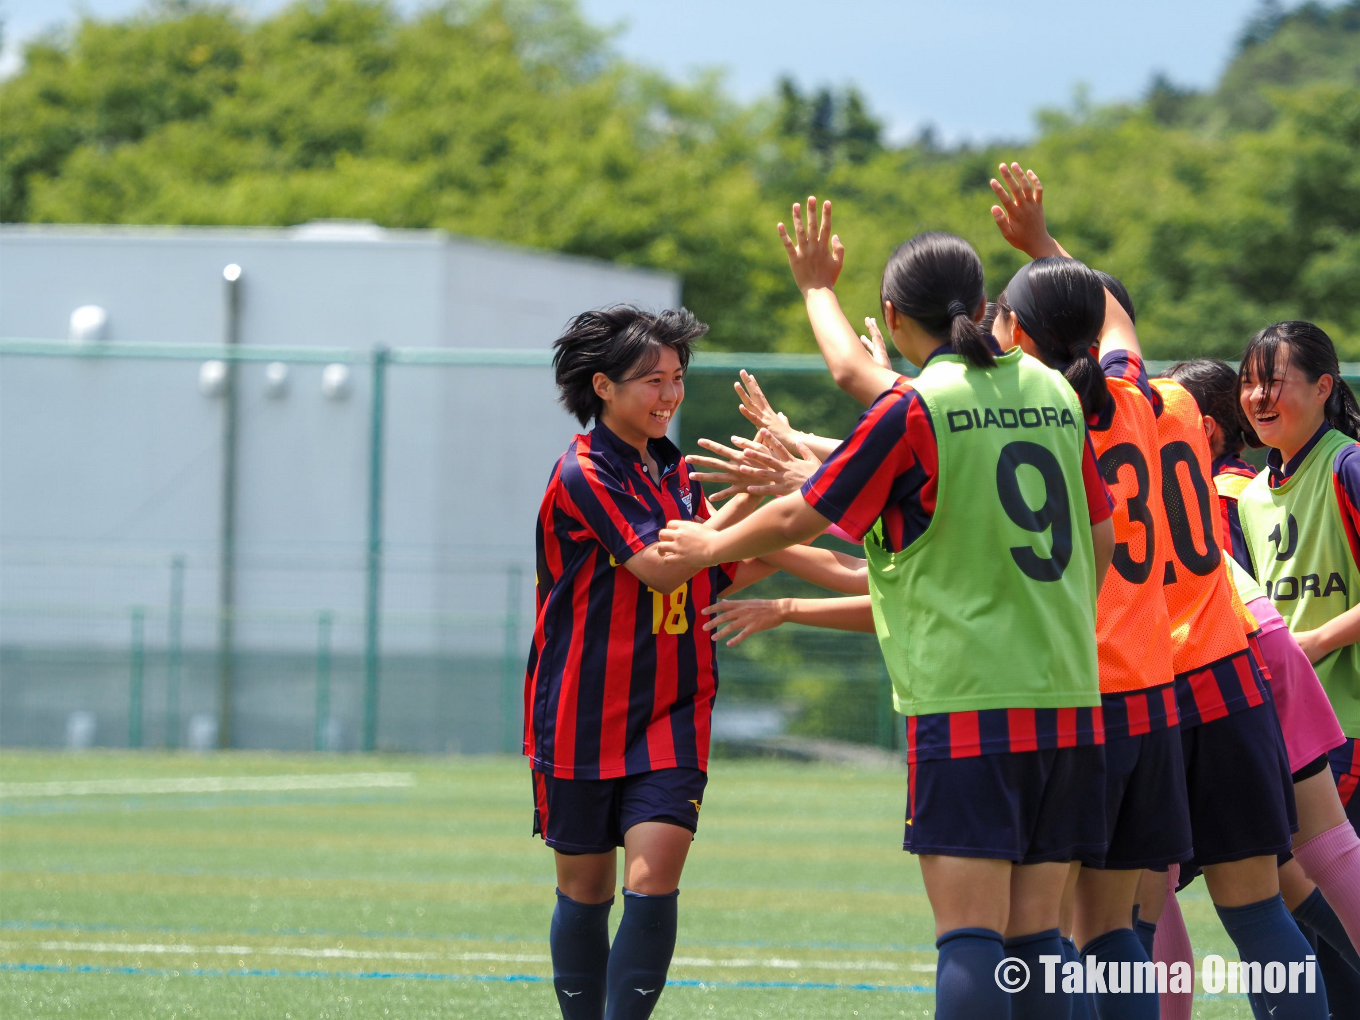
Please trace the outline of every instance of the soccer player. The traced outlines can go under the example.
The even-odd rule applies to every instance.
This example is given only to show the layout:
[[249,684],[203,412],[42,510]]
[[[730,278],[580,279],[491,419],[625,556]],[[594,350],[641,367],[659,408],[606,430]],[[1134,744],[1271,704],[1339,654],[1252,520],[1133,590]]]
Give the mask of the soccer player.
[[[1013,246],[1036,258],[1017,273],[998,299],[994,330],[1003,346],[1013,342],[1044,363],[1063,372],[1080,395],[1102,474],[1114,493],[1116,554],[1098,598],[1097,634],[1106,747],[1106,816],[1108,844],[1103,854],[1082,860],[1075,886],[1074,945],[1065,939],[1064,952],[1070,960],[1093,957],[1118,973],[1121,961],[1135,966],[1149,962],[1150,954],[1134,930],[1134,910],[1142,869],[1162,870],[1191,857],[1191,832],[1174,685],[1171,627],[1163,590],[1170,535],[1161,505],[1161,469],[1153,397],[1133,323],[1096,273],[1066,255],[1047,233],[1041,202],[1041,185],[1001,166],[1010,189],[995,180],[999,229]],[[1155,988],[1138,995],[1113,989],[1090,996],[1100,1020],[1156,1020],[1160,1009]]]
[[[1328,766],[1328,753],[1346,740],[1316,673],[1262,587],[1231,555],[1224,558],[1244,607],[1239,611],[1254,648],[1264,660],[1292,772],[1299,824],[1294,843],[1301,844],[1333,827],[1346,817]],[[1214,359],[1198,359],[1171,366],[1166,375],[1188,388],[1202,413],[1211,450],[1224,534],[1233,534],[1233,548],[1245,556],[1236,498],[1257,471],[1237,456],[1245,439],[1238,396],[1238,373],[1225,363]],[[1360,1016],[1360,957],[1327,899],[1292,856],[1280,866],[1281,891],[1286,903],[1313,942],[1319,937],[1318,960],[1335,1018],[1348,1011]],[[1324,875],[1329,885],[1360,886],[1360,873]]]
[[[1303,963],[1311,951],[1280,896],[1275,858],[1289,849],[1295,811],[1288,763],[1270,695],[1233,606],[1233,593],[1215,533],[1216,506],[1210,494],[1210,454],[1197,404],[1185,389],[1170,379],[1151,380],[1162,480],[1161,498],[1171,537],[1163,589],[1172,627],[1172,658],[1196,865],[1202,870],[1220,918],[1244,961]],[[1276,1019],[1327,1017],[1326,993],[1290,995],[1287,988],[1282,993],[1263,992],[1264,1007]],[[1014,202],[1042,209],[1042,185],[1037,176],[1013,164],[1002,168]],[[1121,284],[1109,277],[1107,288],[1116,302],[1129,300]],[[1150,923],[1156,924],[1161,903],[1140,904]],[[1010,208],[995,206],[992,213],[1004,231]],[[1054,241],[1035,249],[1038,254],[1061,253]],[[994,183],[999,197],[1007,191]]]
[[[761,497],[741,493],[715,514],[666,432],[684,394],[684,374],[693,344],[707,329],[685,310],[650,314],[626,305],[577,315],[555,344],[554,367],[563,405],[591,431],[575,437],[552,471],[537,526],[537,616],[526,677],[524,752],[531,757],[535,830],[555,852],[558,890],[550,937],[556,994],[566,1020],[632,1020],[649,1016],[663,988],[675,940],[678,884],[704,797],[711,713],[718,680],[712,638],[697,626],[696,611],[725,589],[746,584],[774,568],[753,564],[716,566],[695,571],[661,559],[657,537],[666,520],[692,520],[717,529],[749,512]],[[612,947],[607,936],[620,845],[624,847],[624,914]]]
[[1057,913],[1069,861],[1104,844],[1103,817],[1072,806],[1102,803],[1104,792],[1095,637],[1095,597],[1114,550],[1110,500],[1091,451],[1079,402],[1068,383],[1019,351],[1002,353],[977,326],[986,308],[981,261],[967,242],[947,234],[921,234],[899,247],[883,270],[882,311],[892,342],[922,373],[910,382],[873,361],[840,310],[834,291],[845,249],[831,233],[831,207],[809,199],[807,223],[794,207],[794,238],[778,227],[820,346],[837,383],[870,407],[855,429],[798,494],[782,497],[722,533],[681,521],[669,523],[662,536],[663,555],[688,569],[785,548],[838,523],[866,545],[873,613],[899,711],[908,717],[908,821],[903,846],[918,854],[939,937],[935,1016],[944,1020],[1065,1016],[1070,996],[1044,995],[1041,981],[1010,997],[998,987],[996,974],[1006,955],[1024,958],[1038,974],[1040,954],[1060,954]]
[[1324,331],[1312,323],[1289,320],[1264,329],[1249,342],[1240,370],[1240,407],[1269,452],[1266,469],[1242,489],[1237,501],[1247,559],[1242,565],[1258,579],[1316,671],[1347,740],[1330,753],[1331,772],[1347,817],[1294,847],[1294,856],[1319,886],[1346,925],[1353,943],[1360,944],[1360,884],[1350,878],[1360,869],[1360,842],[1354,828],[1359,825],[1360,745],[1360,592],[1360,539],[1356,539],[1360,500],[1360,408],[1341,375],[1334,344]]
[[1212,457],[1213,482],[1219,497],[1224,540],[1223,548],[1239,561],[1246,558],[1237,511],[1237,499],[1241,491],[1259,471],[1240,456],[1245,445],[1260,446],[1256,436],[1242,420],[1239,405],[1237,372],[1225,363],[1216,359],[1203,358],[1176,363],[1165,374],[1184,386],[1195,398],[1200,409]]

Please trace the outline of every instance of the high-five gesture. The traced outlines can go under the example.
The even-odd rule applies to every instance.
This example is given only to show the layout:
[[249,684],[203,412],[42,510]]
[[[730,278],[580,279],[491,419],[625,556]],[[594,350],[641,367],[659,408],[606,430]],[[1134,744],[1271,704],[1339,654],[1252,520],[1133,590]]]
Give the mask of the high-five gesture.
[[834,290],[844,263],[845,248],[832,230],[831,201],[822,202],[819,221],[817,217],[817,200],[810,195],[806,204],[806,222],[801,205],[793,205],[792,212],[794,234],[792,239],[783,223],[778,224],[778,232],[785,249],[795,281],[803,295],[815,338],[837,386],[866,406],[897,381],[897,374],[877,363],[861,344],[858,335],[844,315]]
[[734,388],[741,401],[738,411],[760,429],[765,429],[777,438],[787,449],[794,450],[802,438],[801,434],[792,428],[786,415],[775,410],[759,385],[755,376],[743,369],[740,373],[740,380],[734,383]]
[[738,411],[759,428],[766,430],[792,454],[799,452],[801,445],[806,444],[819,459],[825,460],[839,444],[838,440],[830,439],[793,429],[784,413],[775,411],[760,386],[755,376],[745,370],[740,370],[740,381],[734,383],[734,388],[741,400]]
[[1005,186],[995,178],[989,181],[1000,202],[990,210],[1004,238],[1014,247],[1035,259],[1050,256],[1066,256],[1067,254],[1048,233],[1043,206],[1043,185],[1033,170],[1023,171],[1018,163],[1001,164],[998,169],[1005,182]]
[[817,201],[814,196],[808,196],[805,223],[801,206],[795,203],[791,209],[795,236],[790,237],[783,222],[778,224],[777,229],[785,248],[796,284],[804,295],[815,289],[833,289],[843,268],[845,248],[831,230],[831,203],[828,199],[822,204],[819,224],[817,218]]
[[868,335],[860,334],[861,342],[876,364],[891,371],[893,367],[886,343],[876,321],[873,317],[866,317],[865,324]]
[[799,489],[821,465],[821,461],[802,441],[798,443],[799,457],[794,457],[768,430],[762,429],[757,434],[755,441],[736,436],[731,437],[737,450],[704,438],[698,440],[699,445],[718,456],[689,455],[685,459],[688,464],[703,470],[690,473],[690,477],[698,481],[722,483],[729,487],[709,497],[715,501],[743,492],[759,495],[785,495]]

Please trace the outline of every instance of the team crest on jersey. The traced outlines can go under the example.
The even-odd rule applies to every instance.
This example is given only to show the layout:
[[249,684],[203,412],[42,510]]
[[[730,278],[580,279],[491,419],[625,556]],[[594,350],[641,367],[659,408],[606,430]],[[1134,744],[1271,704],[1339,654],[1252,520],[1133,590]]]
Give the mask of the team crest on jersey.
[[680,488],[680,497],[686,508],[686,512],[693,513],[693,502],[690,487],[685,483],[681,483]]

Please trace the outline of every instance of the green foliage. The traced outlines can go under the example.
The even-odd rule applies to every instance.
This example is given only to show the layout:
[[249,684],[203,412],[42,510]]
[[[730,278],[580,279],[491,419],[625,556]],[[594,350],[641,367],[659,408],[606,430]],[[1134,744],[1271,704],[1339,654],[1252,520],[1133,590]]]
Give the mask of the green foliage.
[[[1334,7],[1306,4],[1287,13],[1267,3],[1243,31],[1237,55],[1213,92],[1196,93],[1157,78],[1140,105],[1041,112],[1038,140],[1024,147],[942,150],[928,133],[908,145],[889,145],[858,93],[779,83],[771,100],[745,108],[726,97],[717,78],[681,85],[621,61],[569,0],[453,0],[406,18],[385,0],[302,0],[263,20],[245,20],[230,5],[179,0],[122,22],[83,20],[68,33],[29,44],[23,70],[0,86],[0,214],[9,221],[284,225],[322,217],[360,218],[395,227],[430,227],[674,271],[684,278],[686,303],[712,325],[711,344],[728,349],[802,351],[815,349],[773,228],[796,200],[811,193],[832,197],[849,257],[839,292],[853,322],[878,313],[879,272],[894,246],[921,229],[951,229],[978,246],[994,294],[1023,261],[992,228],[988,180],[1002,157],[1034,166],[1046,182],[1051,228],[1073,253],[1123,277],[1138,301],[1140,330],[1150,355],[1235,354],[1261,325],[1285,317],[1311,317],[1327,327],[1350,357],[1360,356],[1360,89],[1360,0]],[[847,410],[817,387],[790,386],[786,406],[806,426],[841,424]]]

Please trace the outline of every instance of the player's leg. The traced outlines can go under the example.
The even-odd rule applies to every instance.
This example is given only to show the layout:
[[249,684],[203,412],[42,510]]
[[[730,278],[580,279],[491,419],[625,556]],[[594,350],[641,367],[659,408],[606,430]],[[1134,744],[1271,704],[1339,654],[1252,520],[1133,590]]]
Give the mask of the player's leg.
[[937,941],[936,1020],[970,1020],[974,1017],[1010,1018],[1010,1000],[997,984],[997,971],[1006,956],[1003,944],[1009,905],[1011,862],[1003,860],[926,854],[918,857],[926,890],[935,920]]
[[[1030,985],[1013,996],[1012,1013],[1016,1019],[1073,1016],[1075,997],[1056,980],[1051,992],[1044,979],[1046,967],[1067,959],[1061,935],[1063,893],[1071,877],[1073,860],[1083,862],[1077,880],[1078,895],[1087,866],[1102,864],[1108,842],[1106,749],[1098,745],[1009,755],[1017,781],[1019,811],[1027,826],[1027,843],[1019,865],[1012,874],[1010,910],[1007,925],[1005,947],[1008,955],[1023,960],[1033,976]],[[1127,906],[1131,914],[1132,895]]]
[[[1072,862],[1064,886],[1059,912],[1059,926],[1061,934],[1063,964],[1080,962],[1080,956],[1073,940],[1075,921],[1077,883],[1082,870],[1080,862]],[[1071,1020],[1091,1020],[1090,1004],[1089,997],[1085,995],[1073,995],[1071,1002]]]
[[677,936],[679,881],[694,837],[707,778],[705,773],[696,769],[675,768],[658,770],[624,779],[619,813],[625,851],[623,893],[623,914],[611,951],[608,972],[607,1020],[643,1020],[651,1014],[664,988]]
[[1148,869],[1141,872],[1138,889],[1139,918],[1154,925],[1158,924],[1162,916],[1168,894],[1167,886],[1168,878],[1167,872]]
[[940,1020],[969,1020],[973,1017],[1010,1018],[1011,999],[997,984],[997,969],[1005,958],[1004,935],[1009,909],[1011,860],[1023,855],[1023,839],[1007,771],[998,761],[1004,754],[963,758],[917,761],[908,765],[908,789],[903,848],[917,855],[937,929],[936,1017]]
[[[1134,910],[1143,868],[1163,868],[1191,856],[1191,827],[1179,728],[1160,728],[1143,734],[1116,736],[1105,743],[1106,777],[1107,845],[1102,859],[1083,869],[1077,887],[1075,928],[1080,957],[1107,967],[1106,989],[1091,989],[1096,1015],[1103,1020],[1156,1020],[1159,1010],[1157,991],[1146,980],[1151,959],[1135,927]],[[1142,925],[1149,942],[1155,934],[1155,922],[1147,921]],[[1139,992],[1133,992],[1135,973]]]
[[1084,868],[1079,879],[1075,921],[1075,939],[1080,959],[1093,958],[1098,966],[1104,963],[1108,968],[1107,991],[1093,990],[1095,1013],[1101,1020],[1157,1020],[1159,1009],[1155,987],[1148,989],[1141,978],[1139,984],[1145,991],[1134,995],[1132,980],[1134,969],[1150,962],[1132,926],[1132,914],[1141,872],[1136,870],[1099,870]]
[[1024,1020],[1054,1017],[1070,1017],[1075,996],[1062,992],[1059,981],[1052,993],[1047,990],[1044,978],[1046,964],[1053,964],[1059,975],[1062,971],[1054,961],[1065,960],[1060,927],[1062,894],[1072,868],[1066,861],[1015,866],[1011,873],[1010,908],[1006,931],[1005,949],[1008,956],[1021,960],[1029,970],[1030,984],[1013,995],[1012,1015],[1015,1020]]
[[[1268,702],[1182,731],[1196,855],[1218,915],[1244,962],[1253,963],[1303,967],[1312,951],[1279,895],[1277,856],[1289,848],[1294,811],[1292,782],[1273,706]],[[1262,993],[1261,999],[1274,1020],[1326,1020],[1326,993],[1320,987],[1312,995],[1298,982],[1295,992]]]
[[1177,989],[1169,979],[1167,993],[1160,995],[1160,1020],[1190,1020],[1193,1003],[1193,982],[1194,962],[1192,948],[1176,895],[1181,867],[1172,864],[1165,874],[1145,872],[1156,876],[1162,886],[1160,895],[1150,888],[1145,878],[1140,891],[1140,913],[1143,906],[1157,909],[1157,923],[1152,957],[1154,961],[1166,964],[1169,974],[1176,963],[1183,962],[1192,978],[1184,989]]
[[[1337,946],[1335,938],[1322,931],[1317,932],[1344,956],[1354,959],[1356,947],[1360,945],[1360,838],[1349,821],[1330,768],[1321,768],[1296,781],[1294,788],[1300,827],[1294,841],[1294,857],[1303,872],[1316,884],[1330,909],[1343,926],[1350,946]],[[1314,899],[1305,910],[1316,911],[1323,908]],[[1319,923],[1330,924],[1327,919],[1319,917]],[[1305,919],[1307,923],[1317,928],[1313,921]]]
[[618,838],[614,806],[617,781],[563,780],[534,772],[535,830],[554,851],[558,889],[550,930],[550,946],[556,995],[565,1020],[600,1020],[604,1016],[609,955],[608,920],[614,897]]

